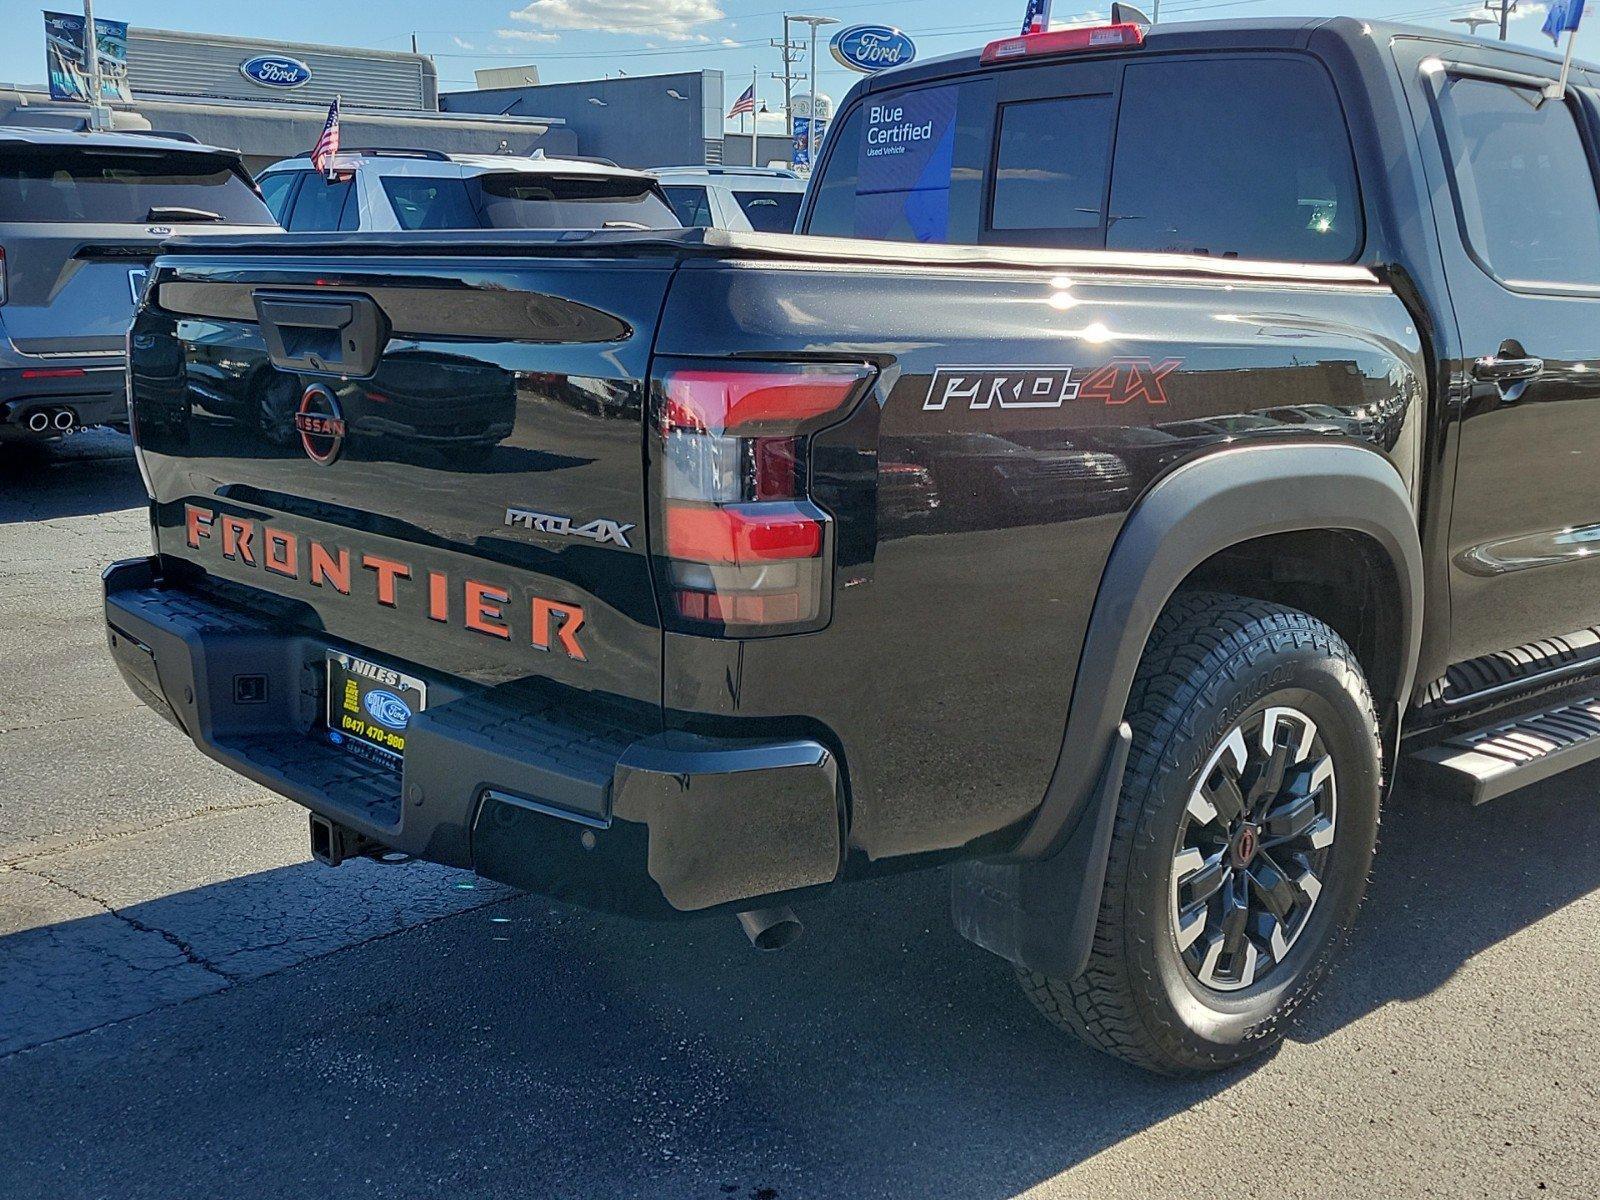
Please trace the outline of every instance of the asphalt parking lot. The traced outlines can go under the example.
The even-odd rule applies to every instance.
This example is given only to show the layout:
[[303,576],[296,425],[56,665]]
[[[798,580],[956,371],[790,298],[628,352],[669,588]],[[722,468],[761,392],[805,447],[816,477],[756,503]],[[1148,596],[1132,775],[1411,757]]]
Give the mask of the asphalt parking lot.
[[403,1196],[750,1198],[1178,1196],[1594,1196],[1600,1189],[1600,961],[1600,771],[1590,770],[1471,812],[1401,788],[1387,813],[1382,851],[1354,947],[1285,1048],[1257,1069],[1191,1084],[1150,1079],[1062,1038],[1033,1013],[1000,962],[959,940],[946,917],[942,877],[924,874],[841,892],[806,909],[807,938],[785,954],[755,957],[730,920],[653,927],[568,909],[426,865],[318,867],[307,859],[304,813],[212,764],[128,694],[102,650],[98,569],[148,547],[140,481],[123,437],[91,431],[45,453],[0,455],[0,1197]]

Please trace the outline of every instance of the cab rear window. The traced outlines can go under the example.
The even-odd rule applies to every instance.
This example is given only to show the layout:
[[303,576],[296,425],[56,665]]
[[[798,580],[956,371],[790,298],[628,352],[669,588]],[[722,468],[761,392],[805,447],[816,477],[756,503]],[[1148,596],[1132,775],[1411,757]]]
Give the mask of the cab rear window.
[[271,226],[275,220],[231,160],[221,155],[185,151],[18,146],[0,152],[0,222],[133,224],[220,221]]
[[845,117],[831,141],[806,229],[813,234],[898,240],[1134,250],[1306,262],[1347,262],[1359,252],[1364,234],[1351,142],[1333,85],[1321,65],[1305,57],[1261,54],[1126,62],[1107,75],[1105,59],[1092,66],[1103,85],[1085,88],[1080,70],[1060,61],[976,76],[957,83],[869,95]]

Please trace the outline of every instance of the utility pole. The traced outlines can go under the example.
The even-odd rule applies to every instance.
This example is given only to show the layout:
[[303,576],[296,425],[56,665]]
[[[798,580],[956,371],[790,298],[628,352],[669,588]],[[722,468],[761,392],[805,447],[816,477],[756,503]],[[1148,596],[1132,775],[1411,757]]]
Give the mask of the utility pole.
[[1504,41],[1508,40],[1508,23],[1511,14],[1517,11],[1518,0],[1485,0],[1484,6],[1485,10],[1497,18],[1499,26],[1499,40]]
[[790,15],[784,14],[784,30],[782,42],[769,41],[770,46],[782,49],[784,68],[782,75],[774,73],[770,76],[775,79],[782,79],[784,84],[784,108],[786,120],[786,131],[792,141],[794,133],[792,104],[794,82],[808,78],[805,74],[795,74],[792,69],[794,64],[798,62],[805,49],[805,43],[790,41]]

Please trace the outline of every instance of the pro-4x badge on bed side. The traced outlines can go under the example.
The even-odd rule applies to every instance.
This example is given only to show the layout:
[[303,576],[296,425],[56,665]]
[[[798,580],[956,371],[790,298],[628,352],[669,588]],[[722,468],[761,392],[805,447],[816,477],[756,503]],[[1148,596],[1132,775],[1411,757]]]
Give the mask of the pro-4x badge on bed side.
[[1028,367],[939,367],[934,372],[923,406],[923,411],[943,411],[952,406],[967,410],[1055,409],[1070,401],[1087,400],[1114,406],[1139,401],[1159,405],[1168,402],[1162,381],[1182,364],[1182,359],[1117,358],[1087,373],[1075,366]]
[[580,525],[576,524],[567,516],[540,513],[529,509],[512,507],[506,509],[505,524],[510,527],[521,528],[554,536],[583,538],[602,545],[611,544],[631,549],[627,534],[635,526],[606,519],[596,519]]

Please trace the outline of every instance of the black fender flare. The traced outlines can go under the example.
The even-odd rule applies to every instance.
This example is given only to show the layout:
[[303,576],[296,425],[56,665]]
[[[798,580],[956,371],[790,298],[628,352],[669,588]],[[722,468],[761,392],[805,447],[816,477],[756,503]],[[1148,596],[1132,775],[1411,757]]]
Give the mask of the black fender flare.
[[1080,974],[1089,954],[1129,739],[1123,715],[1132,680],[1155,621],[1174,592],[1197,566],[1223,550],[1263,536],[1307,530],[1342,530],[1364,535],[1377,544],[1394,569],[1402,657],[1392,694],[1376,698],[1395,717],[1411,691],[1421,647],[1423,560],[1415,508],[1405,482],[1393,464],[1374,448],[1345,442],[1296,443],[1226,449],[1186,463],[1157,482],[1137,503],[1113,545],[1092,609],[1056,768],[1033,823],[1008,856],[958,864],[953,873],[953,908],[959,930],[969,939],[1025,967],[1068,979]]

